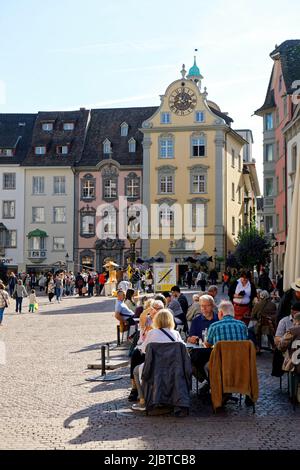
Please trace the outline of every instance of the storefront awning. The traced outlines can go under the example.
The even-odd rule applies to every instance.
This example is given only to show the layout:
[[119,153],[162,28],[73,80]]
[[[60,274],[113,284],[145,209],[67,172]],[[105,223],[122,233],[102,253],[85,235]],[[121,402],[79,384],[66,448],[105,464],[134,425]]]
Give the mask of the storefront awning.
[[46,232],[39,229],[36,229],[28,233],[27,237],[29,238],[36,237],[43,238],[48,237],[48,234]]

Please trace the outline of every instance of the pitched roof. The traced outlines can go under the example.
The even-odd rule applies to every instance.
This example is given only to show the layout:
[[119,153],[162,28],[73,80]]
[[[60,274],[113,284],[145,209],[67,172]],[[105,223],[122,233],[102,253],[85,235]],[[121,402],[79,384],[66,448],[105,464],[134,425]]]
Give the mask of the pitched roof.
[[232,118],[226,114],[220,111],[209,105],[210,110],[215,114],[225,120],[226,124],[229,125],[230,125],[230,123],[234,122]]
[[292,93],[296,90],[291,87],[294,81],[299,80],[300,74],[300,38],[295,40],[286,40],[271,53],[270,56],[273,60],[280,58],[284,80],[288,94]]
[[[83,166],[94,166],[109,158],[103,151],[103,143],[107,138],[111,143],[112,154],[111,158],[123,165],[142,165],[143,161],[143,149],[142,145],[143,135],[139,130],[143,122],[150,117],[157,109],[157,107],[138,107],[134,108],[91,109],[91,117],[84,150],[82,157],[78,165]],[[128,141],[133,137],[136,142],[136,153],[129,153],[129,148]],[[121,124],[125,122],[128,124],[128,136],[121,136]]]
[[[74,111],[42,112],[38,113],[33,132],[32,140],[32,144],[27,156],[23,162],[23,166],[73,166],[81,157],[85,139],[88,120],[89,115],[89,111],[84,109]],[[58,155],[56,146],[70,145],[68,155]],[[35,146],[46,146],[46,155],[35,155]],[[46,122],[53,123],[53,131],[44,131],[41,126]],[[73,122],[75,126],[73,130],[68,131],[63,129],[64,122]]]
[[35,120],[37,115],[35,114],[0,114],[0,149],[14,149],[15,151],[13,156],[0,156],[0,164],[21,164],[27,154],[31,144],[32,134]]
[[[290,94],[296,90],[292,88],[293,82],[299,79],[300,75],[300,40],[290,40],[284,41],[281,45],[277,47],[271,52],[270,57],[274,60],[280,60],[281,62],[283,77],[286,87],[287,93]],[[268,87],[266,96],[265,101],[262,107],[255,111],[255,114],[260,114],[264,111],[276,107],[274,95],[274,89],[272,89],[272,82],[274,70],[274,65],[273,67]]]

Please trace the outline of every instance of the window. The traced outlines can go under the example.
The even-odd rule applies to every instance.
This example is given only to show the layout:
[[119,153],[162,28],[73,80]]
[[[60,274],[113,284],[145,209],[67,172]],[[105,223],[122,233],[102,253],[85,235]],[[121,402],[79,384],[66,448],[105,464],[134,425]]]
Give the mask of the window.
[[3,176],[3,190],[9,190],[16,189],[16,174],[14,173],[4,173]]
[[65,176],[56,176],[53,178],[54,188],[54,193],[55,195],[59,195],[66,194],[65,181]]
[[56,153],[60,155],[67,155],[69,153],[69,149],[68,145],[63,145],[61,146],[57,146],[56,149]]
[[272,162],[273,160],[273,144],[266,144],[265,149],[265,161],[268,162]]
[[63,237],[54,237],[53,240],[53,250],[56,251],[64,251],[65,249],[65,238]]
[[134,139],[130,139],[128,143],[129,145],[129,153],[135,153],[136,151],[136,141]]
[[202,227],[207,225],[207,203],[193,203],[192,205],[192,209],[191,213],[192,217],[192,226],[195,227]]
[[193,137],[192,140],[192,156],[195,157],[201,157],[205,156],[205,138],[202,136],[198,136],[200,137]]
[[122,123],[121,126],[121,136],[126,137],[128,134],[128,124],[126,123]]
[[165,194],[169,193],[173,193],[173,177],[172,175],[169,175],[165,176],[161,176],[160,179],[160,193],[164,193]]
[[45,212],[44,207],[32,207],[32,222],[35,223],[41,223],[45,222]]
[[46,146],[36,146],[35,149],[35,155],[42,155],[46,154]]
[[31,239],[30,237],[29,246],[30,250],[44,250],[45,248],[46,243],[45,242],[46,239],[43,237],[32,237]]
[[241,204],[241,188],[242,187],[238,186],[238,203]]
[[164,113],[161,113],[161,123],[163,124],[167,124],[171,123],[171,120],[170,113],[166,112],[162,112]]
[[82,198],[85,199],[90,199],[95,198],[95,180],[93,179],[84,179],[82,182]]
[[95,233],[95,216],[93,215],[82,215],[82,219],[81,230],[82,235],[94,235]]
[[37,195],[38,194],[44,194],[44,177],[42,176],[36,176],[38,177],[33,177],[33,194]]
[[204,112],[202,111],[196,111],[196,122],[204,122],[205,118]]
[[278,88],[280,92],[282,88],[282,83],[283,79],[282,75],[280,75],[279,79]]
[[103,143],[103,153],[106,154],[110,154],[111,152],[111,143],[107,138]]
[[3,201],[3,218],[15,218],[15,201]]
[[235,217],[232,217],[232,233],[234,236],[235,232]]
[[232,200],[235,201],[235,186],[233,182],[232,185]]
[[94,258],[92,256],[88,255],[86,256],[81,256],[81,265],[83,268],[94,269]]
[[116,214],[116,210],[112,207],[113,208],[106,210],[107,214],[105,218],[104,219],[104,233],[108,238],[108,235],[114,236],[115,238],[116,234],[117,225]]
[[239,155],[238,158],[238,170],[241,171],[242,167],[241,163],[242,159],[241,160],[241,155]]
[[232,155],[231,153],[232,157],[232,163],[231,164],[234,169],[235,165],[235,151],[236,150],[232,149]]
[[167,138],[161,138],[160,141],[160,158],[174,158],[174,144],[172,136]]
[[54,217],[53,218],[53,222],[56,223],[65,223],[66,221],[66,207],[54,207],[53,210]]
[[206,191],[206,175],[193,175],[192,180],[192,193],[196,194],[197,193],[205,193]]
[[117,181],[112,179],[106,179],[104,182],[104,198],[116,198],[117,196]]
[[159,225],[162,227],[169,226],[173,226],[174,224],[174,213],[172,209],[170,208],[165,208],[159,211]]
[[17,246],[17,231],[15,230],[8,230],[6,233],[6,248],[16,248]]
[[265,130],[272,130],[273,128],[273,113],[267,113],[265,116]]
[[74,126],[75,127],[73,122],[65,122],[63,125],[63,130],[66,131],[72,131],[74,130]]
[[43,123],[42,126],[42,130],[45,131],[49,132],[53,130],[53,123]]
[[272,196],[274,195],[274,191],[273,178],[266,178],[265,181],[265,196],[267,197]]
[[265,216],[265,233],[269,233],[273,231],[273,216]]
[[13,149],[0,149],[0,156],[13,156]]
[[130,198],[139,198],[140,196],[140,179],[136,176],[132,176],[125,180],[125,192],[127,197]]

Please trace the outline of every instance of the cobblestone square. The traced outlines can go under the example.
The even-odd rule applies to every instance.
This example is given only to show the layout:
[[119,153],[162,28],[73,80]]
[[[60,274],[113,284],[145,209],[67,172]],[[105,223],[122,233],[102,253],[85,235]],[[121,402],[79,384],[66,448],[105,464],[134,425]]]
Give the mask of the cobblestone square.
[[[112,372],[121,375],[123,379],[113,382],[86,382],[86,378],[99,375],[101,371],[87,370],[87,364],[100,360],[100,343],[116,340],[116,324],[113,313],[114,300],[97,297],[81,299],[76,297],[63,299],[61,304],[50,304],[45,297],[41,297],[39,312],[16,314],[11,306],[5,315],[3,325],[0,330],[0,339],[6,346],[6,364],[0,364],[0,385],[1,389],[0,426],[1,448],[7,449],[120,449],[180,450],[187,449],[300,449],[298,434],[300,423],[299,406],[294,412],[287,398],[285,379],[282,392],[279,387],[279,379],[270,376],[272,355],[266,350],[258,359],[258,365],[260,381],[260,394],[255,414],[243,405],[240,410],[236,404],[228,405],[226,412],[213,414],[210,405],[202,402],[193,390],[191,412],[187,418],[176,418],[169,416],[151,417],[131,411],[127,397],[130,387],[128,367]],[[23,312],[28,310],[25,302]]]

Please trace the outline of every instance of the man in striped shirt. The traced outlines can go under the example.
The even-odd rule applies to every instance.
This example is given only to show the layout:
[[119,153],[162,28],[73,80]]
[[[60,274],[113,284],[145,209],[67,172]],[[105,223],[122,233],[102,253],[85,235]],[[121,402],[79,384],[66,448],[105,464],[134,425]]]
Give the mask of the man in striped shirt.
[[222,301],[220,305],[219,304],[218,315],[219,321],[211,324],[208,330],[208,335],[207,340],[206,347],[211,347],[219,341],[226,341],[233,340],[231,341],[248,340],[248,332],[247,327],[244,322],[234,319],[234,309],[232,303],[229,301]]

